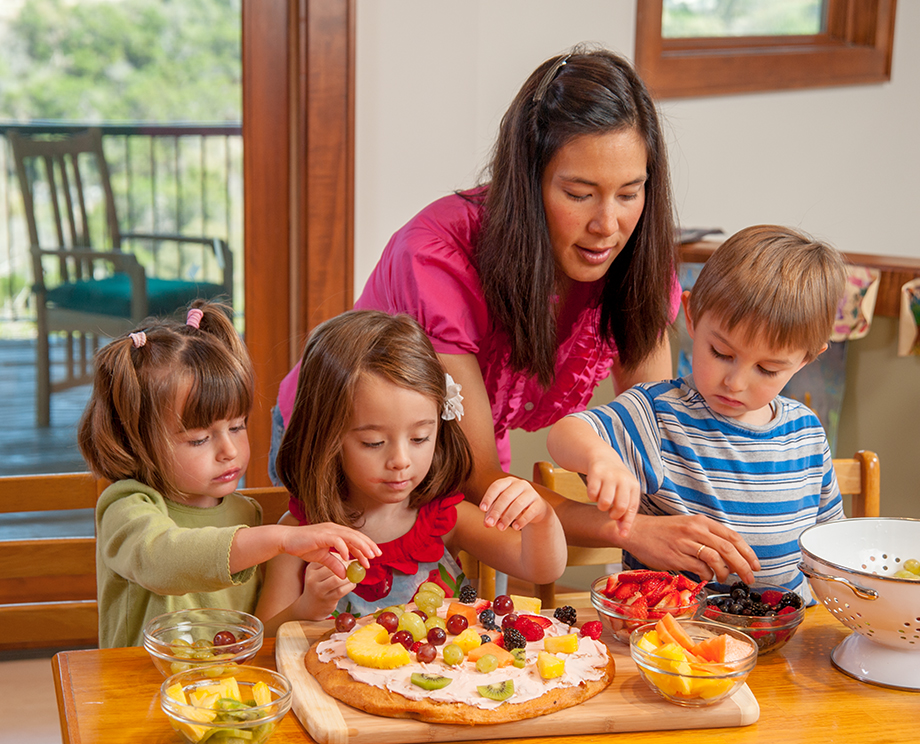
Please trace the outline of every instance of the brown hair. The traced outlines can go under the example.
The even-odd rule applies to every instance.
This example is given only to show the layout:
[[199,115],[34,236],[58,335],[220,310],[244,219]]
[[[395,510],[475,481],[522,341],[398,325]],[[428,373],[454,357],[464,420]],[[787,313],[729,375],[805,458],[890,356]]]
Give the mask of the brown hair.
[[790,228],[772,225],[759,225],[746,228],[736,233],[723,243],[706,262],[691,291],[688,304],[693,321],[698,323],[705,313],[711,313],[729,330],[739,327],[744,328],[748,338],[762,337],[775,348],[806,349],[806,362],[815,359],[830,337],[839,302],[845,292],[846,264],[844,257],[831,246]]
[[183,429],[203,428],[218,420],[248,416],[253,402],[254,376],[250,357],[231,320],[229,306],[197,299],[189,306],[203,312],[198,328],[179,320],[150,318],[138,329],[146,336],[143,345],[136,345],[130,333],[114,339],[96,353],[92,395],[79,424],[78,445],[93,474],[110,480],[135,479],[175,501],[183,497],[171,483],[172,436],[177,424],[174,417],[179,405],[179,423]]
[[554,314],[548,311],[555,291],[556,269],[542,198],[542,174],[558,150],[577,136],[636,130],[647,149],[646,201],[643,213],[629,241],[608,270],[600,298],[600,332],[606,343],[616,345],[622,368],[634,369],[657,348],[671,320],[671,294],[679,255],[674,229],[666,146],[654,103],[645,85],[627,61],[606,49],[588,51],[578,46],[558,66],[562,57],[551,58],[538,67],[523,85],[502,120],[489,171],[491,182],[485,198],[485,222],[476,257],[484,294],[495,325],[509,334],[512,368],[534,374],[545,387],[553,381],[558,344]]
[[[282,440],[276,463],[279,478],[286,488],[299,499],[310,522],[315,523],[329,521],[348,526],[358,526],[361,515],[345,501],[346,489],[341,457],[342,442],[352,413],[356,386],[364,374],[375,374],[392,383],[432,398],[441,411],[447,394],[445,372],[428,337],[417,321],[406,315],[393,316],[379,311],[347,311],[318,326],[308,339],[302,359],[293,411]],[[439,496],[455,493],[472,472],[472,453],[458,420],[440,420],[431,468],[425,478],[411,495],[409,505],[415,508]]]

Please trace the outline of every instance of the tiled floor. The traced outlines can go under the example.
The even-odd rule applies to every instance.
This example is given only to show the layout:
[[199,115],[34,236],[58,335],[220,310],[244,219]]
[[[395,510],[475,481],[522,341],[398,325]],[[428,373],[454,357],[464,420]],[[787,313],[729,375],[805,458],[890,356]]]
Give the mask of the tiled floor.
[[51,666],[51,653],[47,655],[18,658],[0,655],[0,698],[5,715],[0,730],[0,741],[4,744],[61,744],[62,740]]

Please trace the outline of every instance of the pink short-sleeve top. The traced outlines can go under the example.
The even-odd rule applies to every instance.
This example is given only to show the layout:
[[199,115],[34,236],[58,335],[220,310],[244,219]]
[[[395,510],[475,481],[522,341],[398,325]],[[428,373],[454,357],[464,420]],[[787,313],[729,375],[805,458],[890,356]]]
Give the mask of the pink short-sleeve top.
[[[617,351],[602,340],[598,329],[600,312],[594,300],[602,282],[575,284],[567,304],[581,309],[563,314],[567,317],[558,330],[559,345],[555,381],[549,389],[544,389],[535,378],[509,368],[510,353],[507,334],[492,328],[473,255],[482,225],[483,208],[479,189],[461,194],[452,194],[431,203],[391,237],[354,308],[375,309],[393,314],[406,313],[419,320],[439,354],[473,354],[477,359],[490,400],[499,459],[506,472],[510,464],[509,431],[518,428],[533,432],[550,425],[567,414],[584,409],[600,381],[607,377]],[[279,391],[279,407],[286,426],[294,404],[299,364],[284,378]],[[674,308],[679,305],[679,286],[675,283]]]

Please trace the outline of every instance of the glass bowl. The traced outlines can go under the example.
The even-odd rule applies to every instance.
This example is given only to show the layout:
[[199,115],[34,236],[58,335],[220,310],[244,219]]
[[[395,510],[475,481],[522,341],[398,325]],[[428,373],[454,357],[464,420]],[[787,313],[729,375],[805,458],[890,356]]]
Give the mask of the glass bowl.
[[249,744],[266,744],[278,723],[290,709],[292,702],[292,685],[285,676],[274,671],[255,666],[238,666],[227,669],[227,673],[217,676],[207,674],[213,667],[205,666],[191,669],[168,677],[161,685],[159,697],[161,708],[168,717],[172,726],[189,744],[229,742],[245,742]]
[[679,619],[678,623],[693,642],[697,643],[725,635],[730,636],[733,652],[726,662],[709,662],[682,657],[682,648],[673,643],[655,647],[643,642],[646,632],[655,630],[656,623],[649,623],[635,629],[630,636],[630,653],[638,668],[639,674],[650,688],[661,697],[675,704],[686,707],[701,707],[713,705],[732,696],[741,687],[756,664],[758,656],[756,642],[743,632],[719,624],[695,620]]
[[698,595],[688,603],[665,608],[650,608],[644,611],[636,611],[628,603],[611,599],[603,593],[609,578],[605,576],[593,582],[591,590],[591,603],[603,625],[609,629],[616,640],[624,644],[630,643],[630,635],[635,629],[661,617],[665,614],[670,614],[676,617],[693,617],[700,607],[701,595]]
[[[761,655],[780,649],[792,638],[805,616],[805,602],[794,593],[781,586],[760,582],[756,582],[749,590],[761,596],[792,594],[799,599],[799,606],[777,610],[773,609],[767,614],[744,615],[724,610],[725,606],[732,603],[732,592],[708,594],[697,613],[698,618],[741,630],[754,639],[757,644]],[[723,587],[730,590],[730,586]]]
[[[144,647],[157,669],[166,677],[198,666],[217,665],[211,672],[214,676],[220,676],[225,666],[229,668],[249,661],[261,648],[263,640],[263,626],[260,620],[254,616],[240,611],[223,609],[200,608],[189,610],[182,610],[164,614],[149,621],[144,630]],[[233,633],[233,640],[217,637],[223,632]]]

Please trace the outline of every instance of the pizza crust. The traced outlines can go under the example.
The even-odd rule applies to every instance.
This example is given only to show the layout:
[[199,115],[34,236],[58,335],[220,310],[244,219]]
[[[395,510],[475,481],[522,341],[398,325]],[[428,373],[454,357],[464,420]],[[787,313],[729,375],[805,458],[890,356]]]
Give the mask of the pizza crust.
[[607,653],[608,663],[602,679],[587,681],[576,686],[553,688],[538,698],[519,703],[507,701],[491,711],[462,703],[450,703],[427,700],[412,700],[387,690],[353,680],[348,672],[337,667],[333,661],[323,662],[318,658],[316,645],[332,636],[331,630],[314,643],[305,655],[305,667],[328,694],[346,704],[375,715],[399,718],[412,718],[431,723],[460,724],[497,724],[527,719],[548,714],[577,705],[600,693],[613,681],[616,666],[611,654]]

